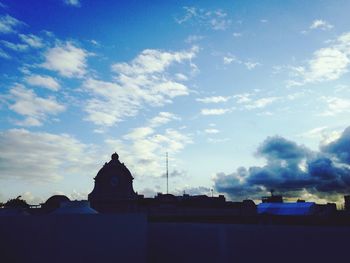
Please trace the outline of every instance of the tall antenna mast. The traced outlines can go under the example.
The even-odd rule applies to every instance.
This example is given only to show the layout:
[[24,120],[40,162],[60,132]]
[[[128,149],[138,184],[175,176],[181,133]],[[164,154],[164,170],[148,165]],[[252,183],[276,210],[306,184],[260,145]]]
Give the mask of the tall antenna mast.
[[166,152],[166,185],[167,183],[166,187],[167,185],[166,191],[167,189],[166,193],[168,194],[168,152]]

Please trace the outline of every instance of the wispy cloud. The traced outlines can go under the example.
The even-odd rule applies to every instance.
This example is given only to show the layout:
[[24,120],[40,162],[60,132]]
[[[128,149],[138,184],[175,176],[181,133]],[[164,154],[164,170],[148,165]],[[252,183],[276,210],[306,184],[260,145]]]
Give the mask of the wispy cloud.
[[224,56],[223,57],[223,63],[226,65],[228,65],[232,63],[241,64],[245,66],[248,70],[252,70],[256,68],[256,67],[261,65],[262,64],[258,62],[254,62],[249,60],[244,61],[231,54],[229,54]]
[[303,66],[292,67],[292,72],[296,79],[291,80],[290,83],[291,86],[298,86],[303,85],[307,83],[313,83],[325,81],[329,81],[338,79],[348,71],[348,67],[350,63],[350,33],[344,33],[335,40],[331,42],[330,46],[316,50],[313,55],[313,58],[308,61],[307,65]]
[[[118,149],[118,153],[122,155],[124,160],[136,176],[142,176],[157,177],[162,176],[163,166],[163,158],[159,156],[161,153],[169,152],[172,157],[173,168],[177,168],[175,166],[174,156],[185,148],[186,145],[192,143],[192,139],[189,135],[178,130],[167,128],[163,133],[156,130],[157,127],[168,122],[169,121],[156,121],[157,125],[153,125],[155,120],[159,115],[147,122],[153,127],[147,126],[138,127],[133,129],[119,139],[112,139],[106,140],[106,144],[115,149]],[[163,116],[165,114],[159,114]]]
[[333,25],[332,25],[328,22],[324,20],[318,19],[317,19],[313,21],[309,28],[312,29],[331,30],[330,29],[334,28],[333,27]]
[[76,47],[72,42],[62,43],[58,44],[54,47],[49,49],[45,54],[45,62],[41,66],[45,68],[51,70],[56,71],[62,76],[71,78],[76,77],[83,77],[86,73],[88,52],[82,48]]
[[9,15],[4,15],[0,16],[0,33],[6,34],[10,33],[14,33],[16,32],[16,28],[21,25],[24,25],[24,23]]
[[255,68],[260,65],[261,65],[260,63],[256,62],[251,62],[247,61],[249,62],[244,62],[244,64],[248,70],[251,70]]
[[189,95],[189,90],[185,85],[177,80],[172,78],[168,68],[175,63],[181,63],[188,62],[190,67],[192,66],[191,58],[194,58],[198,50],[196,47],[190,50],[177,52],[164,52],[157,50],[145,50],[129,63],[117,63],[112,65],[112,71],[117,74],[114,82],[108,82],[92,79],[86,80],[83,85],[84,89],[94,96],[87,101],[87,105],[85,109],[88,114],[87,120],[91,121],[98,125],[107,126],[111,126],[129,117],[137,115],[141,108],[149,106],[161,106],[171,102],[175,97]]
[[17,124],[24,126],[40,126],[46,119],[48,115],[56,115],[61,112],[65,110],[65,106],[56,101],[55,97],[49,97],[45,98],[43,97],[39,97],[34,91],[30,89],[26,89],[23,85],[17,85],[10,89],[9,96],[9,100],[13,102],[9,107],[12,111],[25,117],[24,121],[18,121]]
[[0,40],[0,43],[5,47],[12,50],[22,52],[22,51],[26,51],[28,48],[28,46],[24,44],[16,44],[8,41],[2,40]]
[[44,132],[33,132],[23,129],[13,129],[0,132],[0,163],[1,171],[0,178],[5,179],[19,179],[22,181],[38,183],[56,181],[66,176],[70,176],[76,174],[87,174],[93,176],[95,167],[98,155],[94,153],[92,147],[82,143],[70,135],[64,134],[55,134]]
[[252,100],[248,103],[246,103],[244,107],[247,109],[251,110],[252,109],[259,109],[264,108],[279,99],[278,97],[264,97],[266,98],[255,99],[257,100]]
[[349,113],[350,111],[350,99],[335,97],[329,97],[323,96],[325,97],[321,97],[321,100],[326,103],[326,110],[321,113],[321,115],[326,116],[332,116],[343,113]]
[[0,58],[9,59],[11,58],[4,50],[0,48]]
[[210,96],[212,97],[196,98],[196,101],[204,103],[215,103],[226,102],[232,97],[228,96]]
[[30,46],[34,48],[40,48],[44,46],[44,44],[41,38],[32,34],[26,34],[28,35],[23,34],[19,34],[20,39],[25,43]]
[[214,129],[213,128],[209,129],[205,129],[204,132],[208,134],[216,134],[220,132],[218,129]]
[[132,75],[143,74],[158,73],[162,72],[172,64],[176,62],[179,63],[190,60],[195,57],[195,56],[198,51],[198,47],[193,47],[190,51],[174,52],[163,52],[159,50],[146,49],[133,60],[128,63],[117,63],[112,65],[112,70],[120,75]]
[[64,0],[64,3],[67,5],[76,7],[80,7],[81,5],[80,0]]
[[204,36],[200,35],[192,35],[188,36],[185,40],[185,42],[191,44],[197,42],[198,42],[204,39]]
[[60,86],[60,85],[57,80],[49,76],[35,75],[30,75],[25,78],[25,80],[29,85],[42,87],[55,91],[59,90]]
[[175,19],[178,24],[191,23],[201,26],[209,27],[214,30],[225,30],[231,25],[232,21],[232,20],[228,18],[228,14],[224,11],[219,9],[217,10],[210,11],[210,10],[201,9],[194,7],[183,7],[185,14],[181,17]]
[[227,65],[232,63],[233,62],[237,61],[237,63],[241,63],[235,56],[229,55],[228,56],[224,56],[223,59],[223,63]]
[[223,108],[212,108],[210,109],[202,109],[201,112],[202,115],[222,115],[227,113],[231,111],[231,109]]
[[166,124],[173,120],[180,120],[180,117],[172,113],[168,112],[160,112],[157,116],[151,119],[150,122],[149,121],[151,127],[158,127],[158,126]]
[[[274,96],[268,97],[256,98],[256,95],[253,93],[244,93],[240,94],[237,94],[232,97],[234,98],[236,103],[238,104],[237,109],[244,109],[251,110],[258,109],[262,109],[275,102],[279,100],[281,98],[279,97]],[[270,115],[270,113],[265,112],[265,115]]]

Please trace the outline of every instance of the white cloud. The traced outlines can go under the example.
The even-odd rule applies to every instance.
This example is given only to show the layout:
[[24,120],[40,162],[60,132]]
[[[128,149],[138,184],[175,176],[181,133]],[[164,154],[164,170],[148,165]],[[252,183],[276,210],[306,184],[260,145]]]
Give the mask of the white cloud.
[[227,65],[234,63],[243,65],[249,70],[251,70],[262,64],[258,62],[246,61],[244,61],[231,54],[227,54],[229,55],[223,57],[223,62],[226,66]]
[[238,38],[236,37],[241,37],[242,35],[242,33],[236,32],[234,32],[233,35],[233,37]]
[[11,58],[5,51],[0,48],[0,57],[6,59],[10,59]]
[[42,87],[55,91],[59,90],[60,86],[60,85],[57,81],[57,80],[49,76],[36,75],[26,76],[25,80],[28,84],[34,86],[38,86]]
[[208,142],[213,143],[222,143],[227,142],[231,140],[230,138],[208,138]]
[[325,102],[327,106],[327,109],[320,115],[327,116],[332,116],[343,113],[347,113],[350,112],[350,100],[348,99],[336,97],[322,97],[321,100]]
[[253,95],[249,93],[245,93],[241,94],[237,94],[232,97],[236,99],[236,103],[241,104],[248,103],[252,101],[251,96]]
[[222,10],[209,11],[203,9],[199,9],[195,7],[183,7],[184,11],[185,9],[185,14],[180,18],[176,18],[176,22],[179,24],[189,23],[193,23],[198,25],[200,26],[209,27],[214,30],[225,30],[231,25],[232,21],[232,20],[228,18],[228,14]]
[[293,75],[298,79],[290,80],[290,86],[298,86],[303,85],[307,83],[313,83],[325,81],[329,81],[338,79],[348,71],[348,67],[350,63],[350,32],[343,34],[335,40],[331,41],[331,45],[328,47],[322,48],[314,52],[313,58],[308,61],[307,65],[304,66],[292,67]]
[[157,127],[164,124],[168,123],[173,120],[180,120],[180,118],[176,115],[172,113],[168,112],[160,112],[157,116],[151,119],[150,122],[149,121],[151,127]]
[[[258,90],[251,93],[247,93],[237,94],[232,97],[234,98],[236,103],[239,104],[240,109],[248,109],[246,110],[260,109],[264,108],[276,101],[280,99],[280,97],[275,97],[273,96],[271,97],[255,98],[256,94],[255,93],[260,91]],[[270,112],[261,112],[258,114],[263,115],[272,115],[272,113]]]
[[[114,82],[107,82],[91,79],[87,79],[83,85],[84,89],[90,93],[93,97],[87,101],[85,111],[88,113],[87,120],[91,121],[98,125],[111,126],[124,120],[125,118],[137,115],[140,109],[149,106],[161,106],[171,102],[175,97],[189,95],[188,88],[177,80],[172,79],[168,68],[175,63],[181,63],[191,61],[199,50],[195,47],[188,51],[174,52],[162,52],[158,50],[145,50],[129,63],[117,63],[112,65],[112,69],[117,75]],[[178,72],[174,77],[178,79]]]
[[178,74],[175,74],[176,79],[180,81],[187,81],[188,79],[189,78],[185,75],[181,73],[176,73]]
[[164,52],[156,50],[147,49],[143,51],[134,59],[129,63],[117,63],[112,65],[112,70],[117,73],[121,75],[135,75],[142,74],[159,73],[164,71],[168,67],[175,62],[179,63],[194,58],[198,51],[198,47],[193,47],[190,51],[174,52]]
[[244,62],[244,64],[248,70],[251,70],[255,68],[261,64],[257,62]]
[[[166,129],[164,133],[160,133],[149,127],[140,127],[134,129],[129,133],[123,136],[123,140],[114,140],[112,139],[106,140],[106,144],[112,148],[117,149],[119,154],[136,177],[137,176],[143,176],[158,177],[162,175],[164,170],[164,160],[161,155],[168,151],[172,157],[172,158],[183,149],[187,144],[192,143],[191,138],[187,135],[173,129]],[[172,161],[173,167],[176,167],[176,162],[173,158]]]
[[77,174],[83,175],[87,174],[95,173],[96,167],[96,155],[91,147],[80,142],[71,136],[66,134],[59,134],[59,135],[43,132],[33,132],[23,129],[13,129],[0,132],[0,167],[1,169],[0,178],[7,179],[20,179],[21,181],[40,182],[46,181],[50,182],[55,181],[66,176]]
[[4,33],[4,34],[8,33],[12,33],[16,32],[15,28],[19,26],[24,24],[24,23],[9,15],[3,15],[1,16],[0,17],[0,33]]
[[27,118],[22,122],[18,122],[17,124],[27,126],[40,126],[47,117],[47,115],[56,115],[61,112],[65,110],[65,106],[58,103],[54,97],[45,98],[37,96],[33,90],[27,89],[22,85],[17,85],[10,89],[10,100],[15,102],[9,106],[10,109],[19,114]]
[[175,114],[167,112],[161,112],[156,116],[147,121],[147,125],[135,128],[123,136],[119,137],[119,139],[110,139],[106,140],[106,145],[112,149],[116,149],[119,154],[136,177],[137,176],[143,176],[158,177],[162,175],[164,170],[164,156],[166,152],[169,152],[170,159],[173,167],[175,170],[177,161],[175,156],[184,149],[186,145],[192,143],[192,140],[190,136],[182,131],[168,128],[163,130],[161,126],[166,124],[171,121],[180,119]]
[[32,34],[24,35],[26,34],[19,34],[20,39],[25,43],[30,46],[34,48],[40,48],[44,46],[44,45],[41,38]]
[[123,137],[123,138],[131,140],[137,140],[142,139],[154,133],[154,129],[153,129],[150,127],[139,127],[134,129],[129,133]]
[[214,103],[227,102],[230,98],[229,96],[223,97],[225,96],[214,96],[210,97],[198,98],[195,100],[203,103]]
[[191,35],[187,37],[185,41],[187,43],[191,44],[195,42],[197,42],[205,38],[203,37],[205,36],[199,35]]
[[11,42],[3,40],[0,40],[0,43],[7,48],[12,50],[21,52],[22,51],[26,51],[28,48],[28,46],[24,44],[15,44]]
[[208,134],[216,134],[220,132],[218,129],[214,129],[213,128],[209,129],[205,129],[204,132]]
[[222,115],[226,113],[230,112],[230,109],[224,108],[214,108],[212,109],[202,109],[201,112],[202,115]]
[[45,62],[41,66],[45,68],[51,70],[56,71],[62,76],[71,78],[74,77],[82,77],[86,74],[86,70],[87,64],[86,60],[89,54],[86,50],[79,48],[75,46],[71,42],[67,42],[63,44],[59,44],[54,47],[49,49],[45,54]]
[[325,30],[329,30],[333,28],[333,24],[332,26],[329,22],[319,19],[313,21],[309,28],[312,29],[318,29]]
[[322,127],[317,127],[307,131],[299,135],[302,136],[300,137],[315,139],[321,139],[324,135],[324,134],[328,127],[326,126],[320,126]]
[[64,3],[67,5],[76,7],[80,7],[81,5],[80,0],[64,0]]
[[250,110],[253,109],[259,109],[264,108],[279,99],[278,97],[265,97],[267,98],[262,98],[254,100],[251,101],[244,106],[245,108]]
[[94,95],[94,98],[90,99],[86,102],[85,110],[88,114],[86,119],[98,125],[111,126],[116,123],[121,121],[127,117],[135,116],[141,106],[141,102],[138,101],[137,96],[138,96],[137,91],[132,88],[127,89],[123,89],[123,87],[115,83],[107,82],[91,79],[87,79],[83,84],[84,89],[90,92]]
[[235,61],[239,62],[238,61],[234,56],[230,56],[230,55],[228,56],[224,56],[223,59],[223,63],[227,65],[228,64],[230,64]]

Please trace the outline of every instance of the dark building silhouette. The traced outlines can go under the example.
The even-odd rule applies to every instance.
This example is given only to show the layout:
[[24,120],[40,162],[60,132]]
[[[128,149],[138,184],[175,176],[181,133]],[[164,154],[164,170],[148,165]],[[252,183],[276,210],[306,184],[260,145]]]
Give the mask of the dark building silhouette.
[[274,191],[273,189],[269,192],[271,192],[271,196],[263,197],[262,198],[262,202],[265,203],[283,203],[283,199],[282,195],[274,195]]
[[350,195],[346,195],[348,196],[344,196],[344,202],[345,200],[344,208],[345,210],[350,212]]
[[59,208],[61,204],[61,203],[65,202],[69,202],[70,200],[69,198],[63,195],[53,195],[55,196],[51,196],[46,202],[41,205],[42,209],[46,211],[44,212],[51,212]]
[[124,164],[119,161],[119,157],[117,153],[113,153],[110,161],[103,166],[99,171],[94,179],[95,183],[93,191],[88,195],[88,199],[91,205],[91,207],[95,209],[100,212],[129,211],[134,209],[137,199],[137,195],[133,189],[133,177],[128,169]]
[[95,185],[93,190],[88,196],[91,207],[101,213],[128,212],[142,212],[152,216],[178,216],[189,215],[196,216],[229,215],[256,215],[256,207],[253,201],[247,200],[240,202],[228,202],[222,194],[216,197],[211,197],[204,195],[191,196],[187,194],[180,196],[159,193],[153,198],[146,198],[142,195],[138,195],[133,189],[133,176],[125,165],[119,161],[119,157],[117,153],[112,154],[111,160],[102,167],[95,178]]

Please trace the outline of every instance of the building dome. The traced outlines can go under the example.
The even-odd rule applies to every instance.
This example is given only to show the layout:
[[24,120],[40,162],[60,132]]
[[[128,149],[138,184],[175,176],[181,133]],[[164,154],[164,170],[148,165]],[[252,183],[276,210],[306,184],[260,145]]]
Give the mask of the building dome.
[[119,161],[119,157],[117,153],[113,153],[111,156],[111,160],[102,167],[98,172],[94,179],[95,183],[93,191],[88,195],[88,199],[90,202],[92,207],[99,211],[98,207],[109,205],[114,206],[118,205],[122,201],[126,201],[135,200],[137,196],[133,189],[133,177],[130,171],[124,164]]
[[66,202],[71,200],[66,196],[64,195],[52,195],[43,205],[42,203],[42,208],[48,211],[52,211],[60,207],[61,203]]

